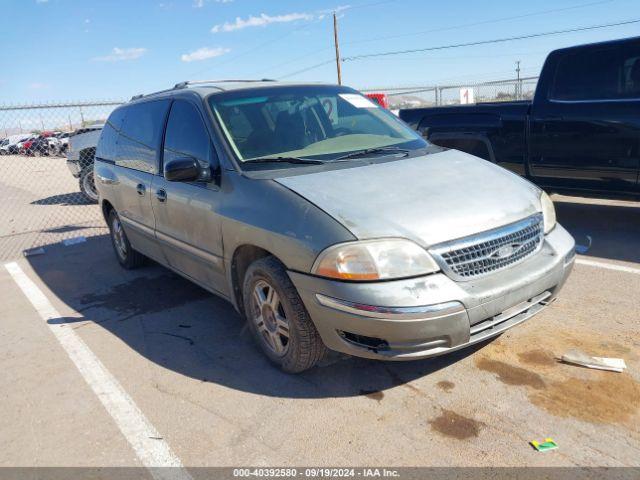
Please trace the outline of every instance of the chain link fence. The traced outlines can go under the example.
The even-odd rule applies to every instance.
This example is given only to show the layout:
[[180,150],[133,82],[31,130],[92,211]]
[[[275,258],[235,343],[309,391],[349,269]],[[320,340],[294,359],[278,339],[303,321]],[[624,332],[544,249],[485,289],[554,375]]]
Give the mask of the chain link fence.
[[[106,227],[95,199],[92,172],[92,155],[103,123],[110,113],[122,101],[105,101],[31,105],[0,105],[0,260],[4,261],[21,255],[38,253],[43,246],[62,241],[71,241],[78,237],[87,237],[106,233]],[[76,162],[67,162],[67,158]]]
[[[72,242],[78,238],[106,234],[107,230],[96,202],[92,173],[93,156],[102,125],[113,109],[123,101],[113,101],[26,105],[0,105],[0,261],[16,258],[23,254],[36,254],[48,245],[59,242]],[[460,104],[464,93],[469,97],[463,99],[472,103],[531,99],[535,89],[537,77],[451,85],[443,85],[367,88],[364,92],[386,93],[392,109]]]
[[360,91],[366,93],[385,93],[388,97],[390,109],[430,107],[461,104],[462,103],[474,103],[512,101],[532,99],[537,85],[538,77],[527,77],[518,79],[509,79],[481,82],[472,82],[456,84],[400,86],[384,86],[376,88],[367,88]]

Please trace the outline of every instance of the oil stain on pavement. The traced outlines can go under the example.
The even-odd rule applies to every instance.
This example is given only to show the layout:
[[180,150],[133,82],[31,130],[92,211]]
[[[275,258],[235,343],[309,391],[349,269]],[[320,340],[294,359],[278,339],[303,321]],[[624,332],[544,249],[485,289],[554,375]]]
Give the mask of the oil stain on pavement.
[[501,382],[509,385],[522,386],[528,386],[535,389],[541,389],[545,388],[545,383],[540,375],[531,371],[505,362],[484,357],[479,357],[476,361],[476,365],[479,369],[491,372],[495,374]]
[[456,385],[452,382],[448,381],[440,381],[435,385],[441,390],[447,393],[451,392],[455,386]]
[[360,390],[360,394],[370,399],[375,400],[379,403],[384,397],[384,392],[383,392],[379,390]]
[[483,426],[482,422],[463,416],[451,410],[442,409],[440,415],[429,422],[432,429],[443,435],[460,440],[464,440],[478,436],[481,428]]

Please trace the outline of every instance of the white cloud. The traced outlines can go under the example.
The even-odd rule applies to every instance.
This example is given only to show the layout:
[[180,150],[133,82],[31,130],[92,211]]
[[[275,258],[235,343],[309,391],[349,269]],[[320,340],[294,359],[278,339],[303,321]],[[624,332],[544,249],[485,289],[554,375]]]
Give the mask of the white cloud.
[[49,88],[49,85],[44,83],[38,82],[33,82],[29,84],[29,89],[36,90],[41,90]]
[[211,58],[217,57],[228,53],[230,49],[221,47],[211,48],[206,47],[202,47],[190,53],[181,55],[181,60],[184,62],[200,61]]
[[227,32],[238,30],[250,27],[256,27],[265,26],[274,23],[283,23],[301,20],[309,21],[315,17],[311,14],[307,13],[293,13],[271,16],[263,13],[258,16],[249,16],[246,20],[239,17],[237,17],[233,23],[226,22],[223,24],[217,24],[211,29],[212,33]]
[[114,62],[118,61],[133,60],[137,59],[144,55],[148,50],[145,48],[121,48],[115,47],[109,55],[98,57],[93,58],[94,61]]

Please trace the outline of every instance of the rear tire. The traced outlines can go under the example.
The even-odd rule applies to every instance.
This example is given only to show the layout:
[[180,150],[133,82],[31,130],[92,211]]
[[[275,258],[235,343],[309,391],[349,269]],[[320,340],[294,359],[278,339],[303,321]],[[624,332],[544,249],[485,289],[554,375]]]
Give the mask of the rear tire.
[[79,187],[81,192],[85,198],[89,201],[93,203],[98,203],[98,194],[97,190],[95,186],[93,166],[90,167],[86,168],[81,172],[79,179]]
[[288,373],[298,373],[313,367],[326,355],[327,349],[321,339],[295,287],[289,278],[283,265],[274,257],[270,256],[258,260],[250,265],[245,275],[243,287],[243,297],[244,309],[247,321],[255,340],[270,361]]
[[145,262],[146,257],[132,248],[120,221],[119,217],[116,211],[112,209],[109,214],[108,218],[111,240],[114,251],[119,262],[125,269],[134,269],[142,266]]

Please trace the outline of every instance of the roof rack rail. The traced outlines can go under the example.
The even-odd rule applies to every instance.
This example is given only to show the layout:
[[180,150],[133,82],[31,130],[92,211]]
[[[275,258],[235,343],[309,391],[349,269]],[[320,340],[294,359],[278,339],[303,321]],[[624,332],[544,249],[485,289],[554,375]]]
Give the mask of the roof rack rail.
[[131,101],[133,101],[144,97],[144,94],[138,94],[133,96],[132,96],[130,100]]
[[174,85],[173,89],[180,89],[188,87],[190,85],[199,85],[217,83],[223,83],[246,82],[274,82],[277,80],[273,79],[262,78],[264,79],[225,79],[203,80],[193,80],[180,82]]

